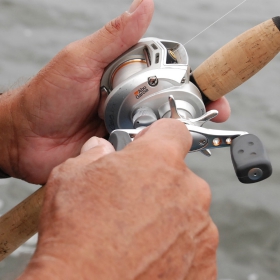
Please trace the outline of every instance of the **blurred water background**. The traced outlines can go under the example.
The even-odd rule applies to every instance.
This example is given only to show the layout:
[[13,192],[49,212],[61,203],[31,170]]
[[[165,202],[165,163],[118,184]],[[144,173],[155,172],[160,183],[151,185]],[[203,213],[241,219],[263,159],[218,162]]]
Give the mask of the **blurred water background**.
[[[211,214],[219,229],[220,235],[220,243],[218,253],[219,280],[280,280],[280,190],[279,186],[280,152],[279,130],[280,120],[279,104],[280,100],[279,80],[280,66],[279,54],[271,63],[251,79],[228,95],[232,110],[231,118],[225,124],[209,124],[208,127],[223,129],[248,131],[259,136],[267,148],[273,167],[274,172],[270,179],[251,185],[242,185],[235,176],[228,149],[215,150],[211,158],[206,158],[200,154],[192,154],[187,157],[187,164],[210,184],[213,194]],[[100,28],[111,19],[128,9],[131,0],[71,0],[35,0],[0,0],[0,91],[19,85],[34,75],[64,46],[91,33]],[[241,0],[216,0],[212,1],[202,0],[155,0],[155,15],[146,35],[178,41],[182,43],[186,42],[241,2]],[[230,40],[250,28],[280,13],[280,0],[247,0],[244,4],[186,45],[192,69],[194,69],[215,51]],[[9,257],[0,263],[0,280],[11,280],[21,273],[28,262],[35,248],[37,239],[36,235]],[[14,179],[0,180],[0,214],[4,213],[39,187]]]

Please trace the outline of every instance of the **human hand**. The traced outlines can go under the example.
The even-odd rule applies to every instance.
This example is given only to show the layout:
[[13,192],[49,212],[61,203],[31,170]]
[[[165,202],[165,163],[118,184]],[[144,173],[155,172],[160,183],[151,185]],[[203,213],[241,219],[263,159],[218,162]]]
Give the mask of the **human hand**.
[[8,108],[6,113],[13,124],[8,128],[11,134],[8,138],[6,124],[1,125],[1,131],[5,130],[6,134],[1,144],[3,150],[0,168],[11,176],[23,179],[32,183],[45,183],[53,167],[63,162],[68,158],[78,155],[83,144],[92,136],[104,137],[107,133],[103,122],[98,116],[98,112],[100,79],[106,66],[121,54],[139,41],[149,25],[153,12],[153,0],[136,0],[131,6],[129,12],[124,13],[97,32],[83,39],[70,44],[57,55],[32,79],[25,85],[14,92],[7,93],[5,97]]
[[[126,12],[95,33],[66,47],[32,79],[24,86],[1,97],[2,104],[6,102],[5,106],[1,107],[5,119],[0,116],[0,127],[6,134],[0,134],[1,145],[0,150],[2,156],[0,166],[3,171],[13,177],[20,178],[32,183],[41,184],[45,183],[52,169],[67,159],[78,155],[83,144],[92,136],[104,137],[107,133],[103,122],[98,115],[100,79],[106,66],[126,50],[138,42],[146,30],[151,20],[153,12],[153,0],[136,0],[130,8],[130,12]],[[222,122],[229,117],[229,105],[223,97],[221,100],[214,102],[209,105],[220,111],[219,116],[214,121]]]
[[210,191],[206,183],[186,167],[184,159],[191,145],[191,136],[183,123],[172,119],[158,120],[138,135],[135,140],[119,152],[115,152],[107,140],[94,138],[90,140],[99,145],[90,149],[90,142],[86,143],[83,153],[76,158],[70,159],[53,170],[46,185],[45,199],[39,226],[39,239],[37,249],[27,269],[20,279],[43,279],[155,279],[182,279],[193,280],[216,279],[216,251],[218,239],[217,230],[209,215]]

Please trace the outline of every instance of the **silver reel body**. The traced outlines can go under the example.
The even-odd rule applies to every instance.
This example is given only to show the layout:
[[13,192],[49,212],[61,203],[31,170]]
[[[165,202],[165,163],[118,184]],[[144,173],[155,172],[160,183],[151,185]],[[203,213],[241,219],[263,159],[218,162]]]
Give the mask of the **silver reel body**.
[[182,44],[176,42],[154,38],[145,38],[122,55],[107,67],[101,81],[101,99],[107,98],[101,113],[110,136],[109,140],[116,150],[120,150],[130,143],[141,130],[162,118],[172,118],[184,123],[191,134],[193,140],[190,152],[200,151],[207,156],[211,155],[210,149],[226,147],[231,147],[231,157],[236,174],[239,180],[244,183],[253,183],[263,180],[271,175],[272,167],[262,143],[256,136],[243,131],[212,130],[202,127],[207,121],[218,115],[218,110],[213,110],[206,112],[201,93],[197,87],[190,81],[190,69],[188,55]]
[[101,91],[103,95],[108,95],[104,106],[103,115],[107,130],[110,132],[116,129],[130,129],[149,125],[158,119],[163,118],[170,117],[170,107],[168,101],[168,96],[173,95],[176,101],[176,105],[179,115],[185,119],[190,119],[197,118],[206,113],[204,104],[202,100],[201,93],[195,85],[189,81],[190,73],[190,69],[188,55],[184,47],[179,43],[171,41],[154,38],[145,38],[113,62],[106,70],[101,81]]

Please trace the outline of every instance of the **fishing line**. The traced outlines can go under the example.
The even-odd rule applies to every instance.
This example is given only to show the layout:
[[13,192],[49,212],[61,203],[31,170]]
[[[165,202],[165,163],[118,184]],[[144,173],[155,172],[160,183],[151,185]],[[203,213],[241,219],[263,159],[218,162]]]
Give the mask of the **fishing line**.
[[185,43],[184,42],[184,46],[185,46],[190,42],[200,35],[201,34],[207,30],[215,24],[221,20],[236,9],[247,1],[248,0],[244,0],[228,12],[218,19],[203,30],[200,32],[195,36]]

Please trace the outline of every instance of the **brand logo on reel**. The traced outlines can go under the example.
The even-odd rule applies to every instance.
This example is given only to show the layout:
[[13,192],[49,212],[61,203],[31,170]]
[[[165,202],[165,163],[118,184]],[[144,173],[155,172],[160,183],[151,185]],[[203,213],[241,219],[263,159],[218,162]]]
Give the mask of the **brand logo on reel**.
[[134,94],[136,98],[136,99],[140,99],[143,95],[149,91],[146,86],[145,86],[141,88],[135,92],[134,93]]

